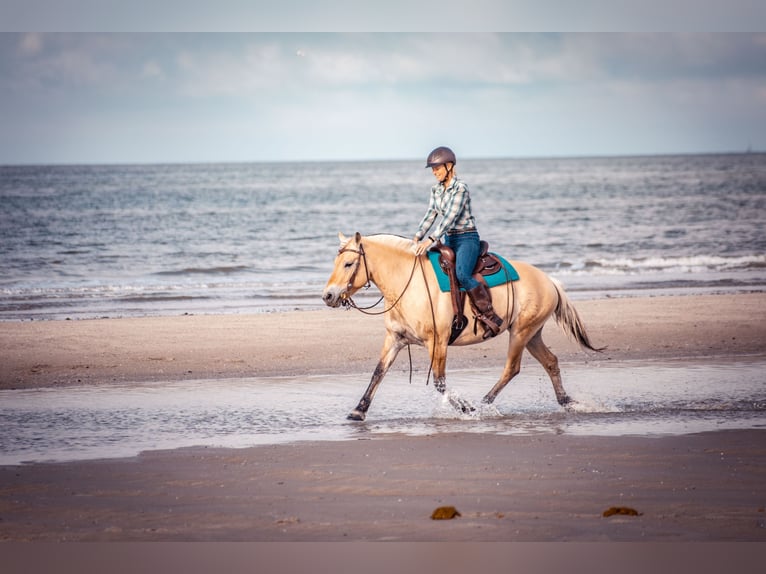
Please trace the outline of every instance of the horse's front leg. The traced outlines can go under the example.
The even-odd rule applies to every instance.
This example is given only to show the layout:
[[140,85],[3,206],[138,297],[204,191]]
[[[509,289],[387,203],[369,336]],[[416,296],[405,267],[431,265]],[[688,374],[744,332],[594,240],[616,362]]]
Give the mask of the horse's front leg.
[[390,331],[387,331],[379,361],[373,373],[367,389],[355,409],[347,416],[347,420],[364,421],[369,408],[378,386],[394,361],[399,352],[406,344],[405,339],[399,335]]
[[468,401],[460,397],[453,393],[448,393],[446,385],[446,367],[447,345],[436,346],[431,341],[429,344],[431,363],[434,379],[434,386],[437,391],[446,396],[451,405],[457,410],[463,413],[468,414],[475,411],[475,407]]

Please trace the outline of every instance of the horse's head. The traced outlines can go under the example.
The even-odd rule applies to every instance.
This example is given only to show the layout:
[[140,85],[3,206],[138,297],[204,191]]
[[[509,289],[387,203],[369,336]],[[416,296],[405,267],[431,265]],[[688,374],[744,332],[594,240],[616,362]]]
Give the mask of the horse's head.
[[340,248],[334,263],[334,268],[323,291],[323,300],[329,307],[336,307],[349,304],[350,297],[363,286],[369,285],[369,278],[366,259],[361,234],[357,232],[353,238],[347,238],[341,233],[337,234],[340,240]]

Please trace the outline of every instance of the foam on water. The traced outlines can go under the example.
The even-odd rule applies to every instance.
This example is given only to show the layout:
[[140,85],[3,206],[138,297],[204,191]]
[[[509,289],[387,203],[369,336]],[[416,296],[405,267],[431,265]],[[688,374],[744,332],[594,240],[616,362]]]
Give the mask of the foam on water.
[[[422,380],[408,384],[405,374],[390,374],[381,385],[363,424],[344,419],[365,390],[369,375],[321,376],[131,384],[1,391],[0,433],[0,464],[17,464],[27,461],[56,461],[134,456],[142,451],[206,445],[236,448],[310,440],[321,441],[367,439],[392,433],[411,435],[463,432],[514,435],[545,433],[592,435],[647,435],[680,434],[730,428],[766,428],[766,386],[762,377],[766,357],[757,356],[734,361],[719,359],[700,360],[693,363],[678,361],[573,364],[561,367],[566,390],[575,402],[564,410],[557,404],[549,380],[542,370],[529,365],[499,396],[494,405],[482,405],[481,398],[493,385],[498,372],[490,369],[448,372],[448,394],[440,395]],[[468,400],[476,409],[465,414],[451,407],[454,399]]]

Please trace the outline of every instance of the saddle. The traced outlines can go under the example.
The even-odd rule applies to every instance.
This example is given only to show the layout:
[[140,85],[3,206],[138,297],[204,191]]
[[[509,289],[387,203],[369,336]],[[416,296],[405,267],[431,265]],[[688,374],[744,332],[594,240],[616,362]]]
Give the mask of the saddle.
[[[462,332],[468,324],[468,319],[463,312],[465,302],[466,292],[460,288],[455,271],[456,259],[454,251],[439,241],[438,241],[428,250],[439,253],[439,264],[449,279],[450,293],[453,309],[453,317],[450,338],[448,344],[452,344]],[[480,252],[472,274],[476,279],[485,283],[483,277],[493,275],[502,269],[503,265],[500,259],[489,251],[488,241],[480,240]]]

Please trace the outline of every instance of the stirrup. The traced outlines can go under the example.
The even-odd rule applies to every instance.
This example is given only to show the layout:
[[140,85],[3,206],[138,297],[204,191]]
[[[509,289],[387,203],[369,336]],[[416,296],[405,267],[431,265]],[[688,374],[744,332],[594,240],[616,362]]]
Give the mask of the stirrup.
[[[501,332],[502,320],[500,317],[493,313],[490,315],[485,313],[476,316],[476,321],[481,322],[484,329],[484,332],[482,337],[484,340],[495,337]],[[495,320],[491,317],[494,316]]]
[[464,315],[454,315],[451,325],[451,331],[450,336],[448,341],[448,345],[451,345],[457,339],[468,324],[468,318]]

